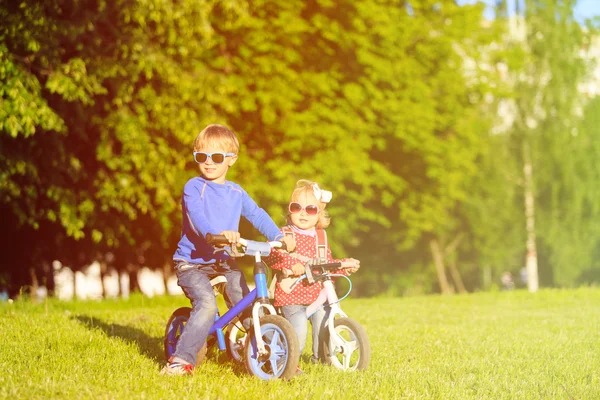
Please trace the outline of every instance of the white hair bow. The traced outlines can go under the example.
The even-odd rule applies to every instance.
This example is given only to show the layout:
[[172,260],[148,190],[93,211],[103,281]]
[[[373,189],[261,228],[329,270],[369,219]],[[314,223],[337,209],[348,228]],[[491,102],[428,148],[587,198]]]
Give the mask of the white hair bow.
[[320,189],[318,185],[317,183],[313,184],[313,191],[315,196],[317,200],[322,202],[324,203],[328,203],[331,201],[332,197],[332,192]]

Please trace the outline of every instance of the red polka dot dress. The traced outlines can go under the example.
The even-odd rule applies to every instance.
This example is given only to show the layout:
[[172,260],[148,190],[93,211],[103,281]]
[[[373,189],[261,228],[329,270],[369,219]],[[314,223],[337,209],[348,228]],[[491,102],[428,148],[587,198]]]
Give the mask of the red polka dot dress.
[[[275,299],[274,306],[299,305],[309,305],[317,299],[322,288],[322,284],[318,282],[310,284],[304,279],[300,283],[296,284],[290,293],[286,293],[280,286],[280,282],[277,282],[274,295]],[[309,231],[300,231],[294,228],[296,245],[295,253],[311,258],[317,257],[316,242],[317,239],[315,230]],[[275,270],[282,270],[287,269],[291,271],[293,265],[304,262],[283,252],[277,251],[273,251],[265,260],[266,264]],[[330,247],[327,245],[327,263],[342,261],[332,259]]]

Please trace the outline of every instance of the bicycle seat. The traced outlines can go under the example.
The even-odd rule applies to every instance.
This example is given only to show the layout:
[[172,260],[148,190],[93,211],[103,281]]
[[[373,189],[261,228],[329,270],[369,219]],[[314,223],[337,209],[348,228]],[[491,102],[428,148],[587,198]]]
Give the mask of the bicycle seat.
[[226,277],[222,275],[218,275],[210,280],[211,285],[213,289],[215,296],[216,296],[222,293],[225,285],[227,281]]

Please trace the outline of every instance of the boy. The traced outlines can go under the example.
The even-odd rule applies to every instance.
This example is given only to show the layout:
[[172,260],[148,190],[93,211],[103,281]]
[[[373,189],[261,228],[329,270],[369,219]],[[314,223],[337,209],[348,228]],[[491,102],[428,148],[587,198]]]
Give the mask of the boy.
[[205,237],[207,233],[224,235],[234,247],[241,237],[238,231],[240,216],[244,217],[270,241],[277,240],[285,242],[289,249],[294,249],[295,241],[291,238],[285,237],[267,213],[255,203],[252,198],[238,185],[225,179],[228,169],[237,161],[239,145],[236,135],[229,129],[221,125],[212,124],[206,127],[197,137],[194,143],[194,159],[199,165],[201,176],[190,179],[185,185],[182,200],[182,212],[183,220],[182,235],[173,258],[179,285],[192,304],[190,317],[176,346],[175,352],[160,373],[168,375],[180,375],[191,374],[196,363],[197,354],[205,343],[217,311],[217,303],[209,280],[217,275],[224,275],[227,279],[224,293],[227,306],[231,307],[242,299],[249,291],[244,277],[232,258],[223,251],[215,253],[215,249],[205,241]]

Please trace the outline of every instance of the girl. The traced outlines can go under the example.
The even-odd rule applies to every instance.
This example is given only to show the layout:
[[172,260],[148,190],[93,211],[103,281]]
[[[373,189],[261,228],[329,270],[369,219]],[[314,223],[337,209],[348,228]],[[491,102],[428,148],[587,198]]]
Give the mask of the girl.
[[[293,235],[296,242],[296,254],[310,258],[321,257],[326,257],[328,263],[341,261],[342,267],[339,273],[347,274],[355,272],[360,266],[360,262],[354,259],[334,260],[329,247],[326,242],[324,228],[329,227],[330,219],[325,207],[332,197],[332,193],[320,189],[317,183],[306,180],[299,180],[292,194],[288,209],[288,226],[281,229],[285,235]],[[280,307],[285,318],[291,322],[298,336],[301,352],[305,346],[308,328],[306,312],[307,307],[317,299],[322,288],[322,284],[318,281],[310,285],[305,279],[291,288],[279,279],[274,290],[275,306]],[[281,271],[287,269],[294,276],[304,275],[304,266],[301,261],[284,252],[273,252],[266,260],[267,264],[275,270]],[[325,317],[325,309],[322,308],[309,317],[312,327],[312,362],[316,363],[318,359],[319,332]]]

